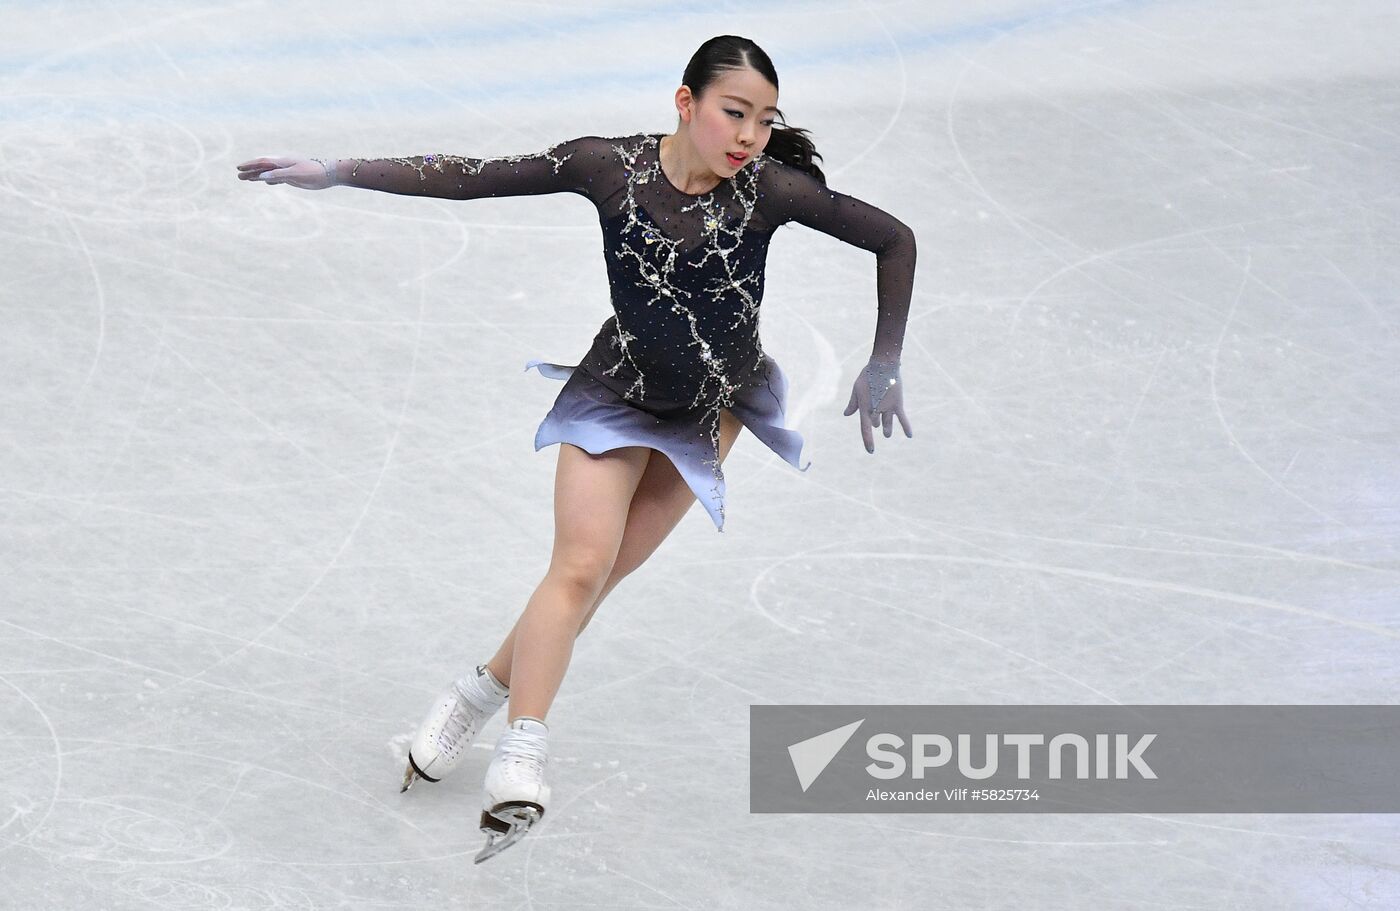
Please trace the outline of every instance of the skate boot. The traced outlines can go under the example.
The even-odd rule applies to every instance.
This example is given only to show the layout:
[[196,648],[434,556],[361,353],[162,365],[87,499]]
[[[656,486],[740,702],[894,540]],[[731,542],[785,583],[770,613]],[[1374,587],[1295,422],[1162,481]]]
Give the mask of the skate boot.
[[514,721],[501,735],[485,778],[480,828],[487,836],[487,843],[475,857],[475,863],[481,863],[520,840],[544,815],[549,800],[550,788],[544,781],[544,768],[548,758],[547,727],[542,720],[523,715]]
[[480,665],[474,673],[455,681],[451,688],[436,701],[417,733],[409,752],[401,793],[409,789],[417,776],[436,783],[456,766],[483,725],[506,701],[509,691],[507,686],[500,684],[485,665]]

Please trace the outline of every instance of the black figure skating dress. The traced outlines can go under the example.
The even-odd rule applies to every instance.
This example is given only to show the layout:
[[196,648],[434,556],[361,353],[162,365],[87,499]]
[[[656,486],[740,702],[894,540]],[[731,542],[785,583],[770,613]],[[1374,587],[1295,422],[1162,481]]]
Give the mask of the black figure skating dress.
[[788,380],[759,342],[759,314],[768,244],[778,226],[794,220],[878,254],[879,334],[903,329],[912,288],[915,240],[906,225],[876,207],[830,190],[808,173],[759,154],[707,193],[695,195],[678,190],[661,171],[659,156],[661,133],[644,133],[620,138],[580,137],[533,154],[494,158],[467,158],[446,154],[363,160],[340,183],[397,193],[463,199],[571,192],[586,196],[598,209],[613,311],[578,364],[563,365],[532,358],[525,367],[566,382],[537,431],[534,449],[566,441],[595,454],[623,446],[648,446],[668,456],[721,532],[724,524],[725,481],[718,455],[720,411],[727,408],[763,443],[799,470],[803,437],[785,425]]

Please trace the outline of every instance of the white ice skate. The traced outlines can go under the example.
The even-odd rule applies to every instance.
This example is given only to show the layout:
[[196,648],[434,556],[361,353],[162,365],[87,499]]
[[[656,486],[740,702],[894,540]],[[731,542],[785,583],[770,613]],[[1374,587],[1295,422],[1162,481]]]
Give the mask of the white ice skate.
[[480,863],[519,841],[544,815],[549,800],[550,788],[544,781],[544,769],[548,759],[547,726],[542,720],[523,715],[516,719],[500,737],[486,774],[480,828],[487,836],[487,843],[475,857],[475,863]]
[[508,687],[500,684],[485,666],[481,664],[474,673],[455,681],[451,688],[436,701],[418,731],[410,750],[401,793],[409,789],[417,776],[436,783],[456,766],[485,722],[505,703],[509,693]]

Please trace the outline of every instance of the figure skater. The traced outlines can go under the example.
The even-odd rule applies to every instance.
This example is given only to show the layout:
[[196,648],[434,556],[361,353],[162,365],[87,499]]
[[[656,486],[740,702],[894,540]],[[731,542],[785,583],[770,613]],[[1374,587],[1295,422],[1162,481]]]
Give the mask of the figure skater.
[[679,116],[674,133],[571,139],[534,154],[478,159],[445,154],[369,159],[258,158],[238,165],[240,179],[318,190],[336,185],[455,200],[568,192],[586,197],[598,210],[613,310],[578,365],[531,360],[525,365],[565,384],[535,434],[534,449],[560,443],[555,481],[555,533],[549,569],[492,659],[460,679],[434,704],[411,746],[401,792],[418,777],[436,782],[453,769],[485,721],[509,700],[508,722],[486,773],[480,826],[488,838],[477,863],[516,842],[546,812],[547,713],[566,672],[575,640],[612,589],[649,557],[697,498],[723,532],[725,485],[721,464],[744,426],[797,469],[803,438],[785,425],[787,379],[759,342],[759,317],[767,249],[777,227],[795,221],[877,254],[877,317],[872,357],[856,379],[844,415],[858,414],[865,448],[873,453],[873,428],[881,426],[888,439],[896,416],[909,438],[913,432],[903,409],[899,366],[917,256],[912,229],[879,208],[827,188],[808,131],[777,123],[778,78],[768,55],[750,39],[725,34],[704,42],[690,60],[673,100]]

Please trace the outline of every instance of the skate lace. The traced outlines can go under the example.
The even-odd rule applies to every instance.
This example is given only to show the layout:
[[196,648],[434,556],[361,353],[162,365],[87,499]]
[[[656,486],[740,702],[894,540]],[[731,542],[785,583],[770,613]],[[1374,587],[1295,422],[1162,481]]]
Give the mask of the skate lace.
[[518,734],[502,739],[500,750],[502,761],[517,768],[522,767],[537,776],[542,775],[547,758],[547,747],[542,738]]
[[443,731],[446,738],[451,742],[455,742],[460,738],[465,735],[472,722],[476,707],[468,699],[461,687],[460,681],[452,685],[456,696],[456,704],[443,724]]

